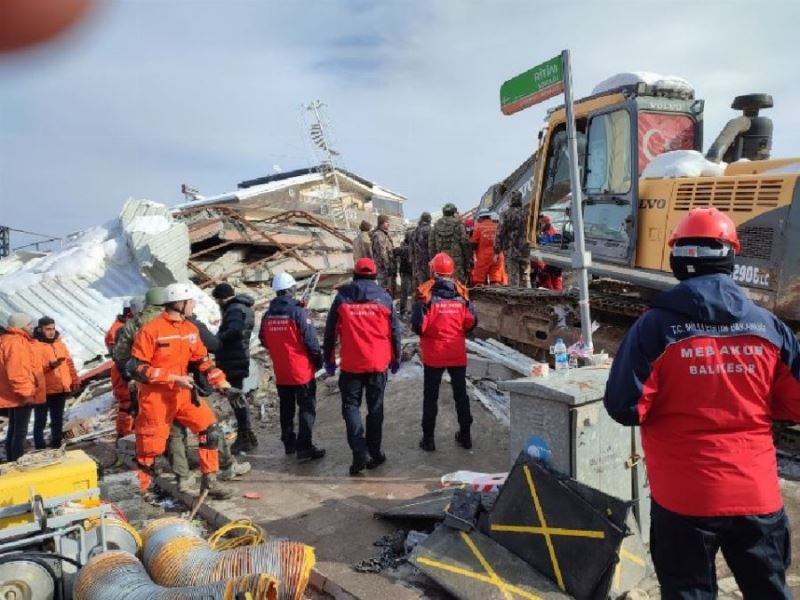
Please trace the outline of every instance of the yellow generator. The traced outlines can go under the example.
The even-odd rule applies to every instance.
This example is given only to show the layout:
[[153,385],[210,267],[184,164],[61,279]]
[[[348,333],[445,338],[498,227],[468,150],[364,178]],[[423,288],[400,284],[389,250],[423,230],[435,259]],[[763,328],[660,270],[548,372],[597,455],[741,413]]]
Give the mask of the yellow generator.
[[108,518],[109,508],[100,501],[97,463],[83,451],[46,450],[25,455],[18,462],[0,465],[0,599],[13,598],[17,600],[51,600],[71,597],[72,580],[80,567],[96,554],[110,548],[123,549],[135,554],[138,550],[137,535],[127,524]]

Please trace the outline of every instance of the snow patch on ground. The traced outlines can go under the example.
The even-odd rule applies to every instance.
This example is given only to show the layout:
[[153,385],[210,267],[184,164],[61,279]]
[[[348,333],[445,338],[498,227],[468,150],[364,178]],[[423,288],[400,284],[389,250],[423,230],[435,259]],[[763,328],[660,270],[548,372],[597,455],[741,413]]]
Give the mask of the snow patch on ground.
[[65,421],[87,418],[93,419],[99,416],[108,414],[111,410],[114,404],[113,392],[109,391],[84,402],[73,408],[68,409],[65,413]]
[[705,176],[714,177],[723,175],[727,164],[723,162],[715,163],[708,160],[699,152],[694,150],[678,150],[659,155],[650,162],[642,174],[642,178],[698,177]]

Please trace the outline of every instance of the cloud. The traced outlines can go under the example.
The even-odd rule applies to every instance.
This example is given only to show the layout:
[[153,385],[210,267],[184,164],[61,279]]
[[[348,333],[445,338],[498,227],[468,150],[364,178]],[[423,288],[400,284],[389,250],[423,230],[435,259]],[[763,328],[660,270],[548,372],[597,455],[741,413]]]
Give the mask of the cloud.
[[240,181],[270,173],[275,163],[285,170],[313,163],[301,105],[316,99],[324,100],[344,167],[408,196],[408,216],[451,200],[463,208],[473,207],[489,185],[505,177],[533,152],[546,109],[558,99],[507,118],[499,110],[499,86],[504,80],[569,47],[573,53],[576,96],[587,94],[596,83],[614,72],[640,70],[673,73],[690,79],[706,102],[706,147],[733,113],[729,105],[736,94],[763,91],[774,94],[775,155],[798,155],[800,90],[793,75],[799,57],[793,25],[800,21],[800,7],[792,2],[762,2],[756,12],[745,2],[584,2],[419,0],[326,2],[322,0],[299,3],[198,0],[191,2],[112,2],[66,44],[32,58],[0,61],[0,113],[13,117],[0,119],[0,199],[4,221],[19,227],[65,232],[113,218],[127,196],[144,196],[170,203],[180,201],[179,188],[185,181],[207,194],[229,191]]

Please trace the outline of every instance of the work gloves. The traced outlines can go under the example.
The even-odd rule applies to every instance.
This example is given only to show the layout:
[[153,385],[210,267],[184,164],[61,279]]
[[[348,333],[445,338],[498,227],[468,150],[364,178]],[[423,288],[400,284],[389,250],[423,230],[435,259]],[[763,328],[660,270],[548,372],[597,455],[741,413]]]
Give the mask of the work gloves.
[[328,377],[332,377],[335,375],[337,367],[335,362],[325,362],[324,366],[325,370],[326,373]]
[[400,364],[401,364],[399,360],[393,360],[390,364],[390,370],[393,375],[398,373],[396,372],[398,372],[400,368]]

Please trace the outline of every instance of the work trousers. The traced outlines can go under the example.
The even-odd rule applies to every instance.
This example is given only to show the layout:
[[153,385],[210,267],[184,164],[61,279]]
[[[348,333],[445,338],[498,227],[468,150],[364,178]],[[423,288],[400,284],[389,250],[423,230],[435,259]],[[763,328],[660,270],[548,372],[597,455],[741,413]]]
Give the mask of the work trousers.
[[[251,427],[250,422],[249,406],[245,402],[244,406],[235,406],[231,404],[233,412],[237,422],[237,432],[240,434],[249,431]],[[240,377],[241,378],[228,378],[228,381],[232,387],[242,390],[244,378]]]
[[134,418],[132,404],[135,399],[131,397],[131,392],[129,386],[129,382],[125,381],[115,365],[111,369],[111,375],[113,396],[117,401],[118,405],[118,409],[116,421],[116,432],[118,437],[124,437],[133,432]]
[[377,279],[376,277],[376,282],[380,288],[385,289],[394,299],[397,295],[397,281],[396,274],[379,273]]
[[[316,414],[316,382],[313,378],[309,383],[302,385],[277,385],[277,389],[280,403],[281,440],[285,446],[296,446],[297,451],[309,450],[312,446],[312,432]],[[298,433],[296,437],[294,429],[294,420],[296,409],[298,413]]]
[[[187,479],[190,475],[191,471],[188,453],[188,429],[176,421],[172,425],[169,438],[167,445],[167,454],[173,474],[180,479]],[[219,467],[220,471],[230,468],[234,462],[230,447],[224,434],[219,441],[218,456],[219,454]]]
[[409,296],[413,293],[413,278],[412,274],[401,273],[400,276],[401,280],[399,296],[399,304],[398,308],[400,313],[405,313],[407,309]]
[[9,422],[7,428],[7,435],[5,447],[6,451],[6,460],[10,462],[16,460],[25,454],[25,445],[30,418],[33,407],[32,405],[26,405],[9,409]]
[[63,435],[63,419],[65,404],[67,397],[67,393],[58,393],[56,394],[48,394],[44,404],[39,404],[34,406],[34,424],[33,433],[35,449],[46,449],[44,433],[49,413],[50,420],[51,442],[51,448],[60,448]]
[[651,508],[651,553],[660,585],[662,600],[711,600],[717,598],[717,586],[715,556],[720,549],[737,582],[745,600],[784,600],[792,597],[785,581],[785,573],[791,561],[789,524],[783,509],[775,513],[762,515],[715,517],[689,517],[670,512],[653,501]]
[[530,259],[526,258],[511,258],[505,257],[505,267],[508,277],[508,286],[515,287],[530,288],[530,283],[529,273],[530,265]]
[[[381,453],[384,393],[387,380],[387,372],[359,373],[352,373],[341,371],[338,383],[342,398],[342,415],[345,421],[348,443],[354,457],[363,458],[368,453],[374,458],[379,458]],[[366,396],[367,415],[366,420],[366,432],[362,422],[360,410],[362,399],[362,394]]]
[[217,447],[212,447],[207,440],[207,430],[216,423],[216,418],[212,410],[205,401],[201,399],[198,406],[192,402],[192,395],[189,390],[172,388],[162,385],[147,385],[140,388],[139,409],[135,424],[136,442],[136,459],[139,466],[138,476],[141,490],[146,491],[151,482],[151,473],[156,457],[165,452],[172,425],[176,421],[197,435],[200,445],[198,452],[201,472],[205,474],[216,473],[219,469],[219,453]]
[[450,375],[458,422],[461,428],[469,428],[472,423],[472,419],[466,387],[466,367],[433,367],[425,365],[424,370],[422,428],[424,437],[433,437],[438,413],[438,399],[440,385],[445,369]]

